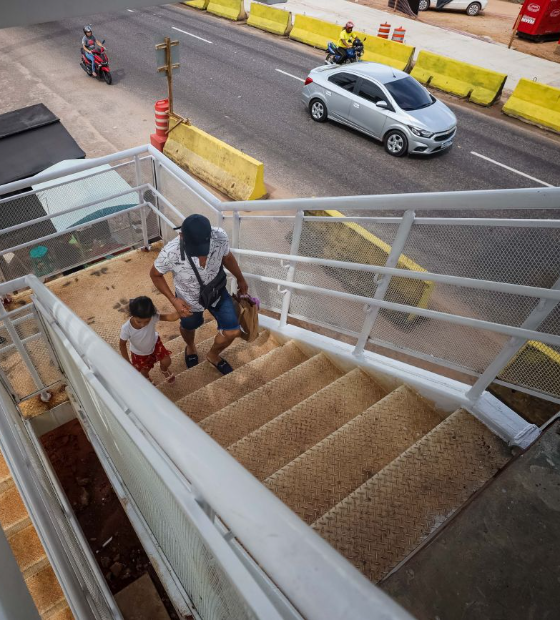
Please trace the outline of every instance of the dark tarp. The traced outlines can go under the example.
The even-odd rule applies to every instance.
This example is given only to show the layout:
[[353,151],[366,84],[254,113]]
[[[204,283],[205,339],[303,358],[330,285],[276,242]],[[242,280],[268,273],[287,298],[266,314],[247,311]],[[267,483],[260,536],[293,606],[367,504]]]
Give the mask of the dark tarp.
[[15,181],[32,176],[61,161],[69,159],[84,159],[85,154],[53,113],[41,103],[32,106],[0,115],[0,185]]

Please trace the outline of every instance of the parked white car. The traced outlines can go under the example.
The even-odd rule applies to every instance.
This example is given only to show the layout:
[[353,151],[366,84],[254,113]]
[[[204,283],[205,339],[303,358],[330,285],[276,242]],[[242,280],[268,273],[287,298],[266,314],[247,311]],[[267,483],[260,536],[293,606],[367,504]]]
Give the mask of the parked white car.
[[424,11],[431,8],[439,10],[447,9],[458,10],[464,10],[468,15],[473,16],[477,15],[487,7],[488,0],[420,0],[419,5],[419,11]]

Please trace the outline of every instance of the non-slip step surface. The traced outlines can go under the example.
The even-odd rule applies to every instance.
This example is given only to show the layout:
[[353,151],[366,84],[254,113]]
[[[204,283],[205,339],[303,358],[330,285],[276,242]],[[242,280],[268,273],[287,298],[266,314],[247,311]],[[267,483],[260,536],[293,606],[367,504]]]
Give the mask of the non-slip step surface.
[[337,430],[315,446],[289,463],[266,480],[264,484],[304,520],[308,523],[314,522],[438,424],[442,419],[427,402],[406,386],[401,386]]
[[0,494],[0,525],[8,537],[24,527],[30,522],[27,511],[19,494],[16,487],[12,485]]
[[476,491],[507,463],[511,456],[505,444],[468,412],[460,410],[452,414],[429,433],[314,523],[313,528],[372,581],[379,581],[411,553],[427,536],[446,520]]
[[290,342],[273,350],[258,358],[247,363],[244,367],[242,373],[231,373],[218,379],[210,384],[185,397],[176,403],[178,407],[186,413],[194,421],[199,422],[205,418],[293,368],[303,362],[307,358],[294,342]]
[[12,536],[8,539],[15,558],[22,572],[26,577],[36,572],[48,564],[48,561],[42,545],[36,532],[33,525],[29,525]]
[[200,424],[201,428],[211,436],[223,447],[229,446],[320,390],[330,383],[341,377],[343,373],[334,366],[324,354],[318,354],[228,406],[204,419]]
[[232,446],[227,450],[258,479],[263,480],[379,400],[386,394],[375,382],[359,369],[355,369],[350,372],[297,405],[269,422]]
[[37,573],[25,580],[31,595],[40,614],[43,616],[58,605],[64,601],[64,596],[53,570],[49,565]]
[[10,471],[4,458],[0,452],[0,493],[7,489],[7,488],[13,484]]

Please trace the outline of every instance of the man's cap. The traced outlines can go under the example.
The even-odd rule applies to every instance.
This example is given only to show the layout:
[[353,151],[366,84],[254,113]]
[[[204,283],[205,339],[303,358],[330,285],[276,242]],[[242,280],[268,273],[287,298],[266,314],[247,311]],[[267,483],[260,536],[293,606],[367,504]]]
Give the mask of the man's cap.
[[192,214],[185,219],[181,226],[181,230],[185,252],[189,256],[208,256],[210,247],[211,231],[211,224],[208,218],[199,214]]

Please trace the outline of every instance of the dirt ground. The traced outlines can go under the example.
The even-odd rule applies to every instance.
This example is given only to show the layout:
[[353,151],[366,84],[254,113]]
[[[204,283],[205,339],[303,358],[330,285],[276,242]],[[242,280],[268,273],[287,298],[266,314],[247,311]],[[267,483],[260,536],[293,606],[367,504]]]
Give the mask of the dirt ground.
[[[467,15],[464,11],[448,10],[437,11],[433,9],[419,13],[418,20],[422,22],[499,44],[508,45],[514,24],[519,12],[521,5],[514,2],[509,2],[501,0],[490,0],[485,10],[477,16],[473,17]],[[540,43],[524,40],[517,37],[513,41],[512,49],[552,61],[560,63],[560,56],[554,53],[559,44],[555,41]],[[387,10],[387,0],[355,0],[360,4],[382,10]],[[400,12],[395,19],[400,22],[394,25],[401,26],[400,20],[413,19]],[[406,28],[406,23],[402,26]]]

